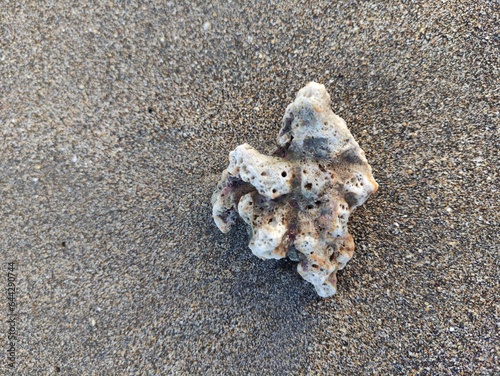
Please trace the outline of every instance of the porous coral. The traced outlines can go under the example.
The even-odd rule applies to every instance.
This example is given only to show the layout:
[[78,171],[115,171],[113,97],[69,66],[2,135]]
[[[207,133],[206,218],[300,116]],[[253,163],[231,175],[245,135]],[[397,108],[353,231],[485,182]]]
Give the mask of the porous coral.
[[350,133],[344,120],[333,113],[330,107],[330,97],[323,85],[312,82],[299,91],[294,102],[287,107],[278,137],[278,150],[271,156],[263,155],[248,144],[239,145],[229,156],[230,161],[212,197],[213,217],[218,228],[226,234],[239,216],[250,226],[251,237],[249,247],[255,255],[263,259],[279,259],[287,256],[294,261],[299,261],[297,270],[303,278],[314,285],[318,294],[324,298],[336,293],[336,272],[344,268],[353,255],[354,245],[352,236],[348,233],[347,224],[349,216],[353,209],[363,204],[378,188],[364,153]]

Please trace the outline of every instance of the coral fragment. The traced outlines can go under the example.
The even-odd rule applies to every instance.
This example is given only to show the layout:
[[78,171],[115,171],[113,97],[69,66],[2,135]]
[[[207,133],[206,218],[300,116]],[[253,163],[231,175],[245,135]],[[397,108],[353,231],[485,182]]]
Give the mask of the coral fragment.
[[323,85],[312,82],[299,91],[294,102],[287,107],[277,141],[279,146],[273,156],[266,156],[247,144],[239,145],[229,156],[230,161],[212,197],[213,217],[218,228],[226,234],[239,216],[250,226],[251,236],[249,247],[256,256],[263,259],[279,259],[287,256],[299,262],[297,270],[304,279],[313,284],[318,294],[325,298],[336,293],[337,271],[343,269],[353,255],[354,249],[353,237],[348,233],[347,224],[350,212],[365,202],[378,188],[364,153],[350,133],[344,120],[333,113],[330,107],[330,97]]

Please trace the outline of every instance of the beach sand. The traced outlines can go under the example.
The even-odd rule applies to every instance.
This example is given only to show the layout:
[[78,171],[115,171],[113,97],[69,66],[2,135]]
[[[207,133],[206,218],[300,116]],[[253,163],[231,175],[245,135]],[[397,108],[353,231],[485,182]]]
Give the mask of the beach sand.
[[[499,41],[500,7],[496,1],[353,2],[231,1],[220,2],[82,1],[28,1],[4,1],[0,9],[0,215],[1,306],[0,373],[8,372],[7,264],[16,262],[15,374],[32,375],[491,375],[499,370],[499,143]],[[319,299],[311,285],[300,278],[292,261],[261,261],[250,253],[246,228],[241,222],[227,236],[219,232],[211,217],[210,197],[232,150],[245,141],[264,153],[272,152],[285,108],[308,81],[323,82],[331,96],[333,111],[344,118],[372,167],[380,190],[350,216],[349,227],[356,244],[355,256],[338,276],[338,293],[331,299]]]

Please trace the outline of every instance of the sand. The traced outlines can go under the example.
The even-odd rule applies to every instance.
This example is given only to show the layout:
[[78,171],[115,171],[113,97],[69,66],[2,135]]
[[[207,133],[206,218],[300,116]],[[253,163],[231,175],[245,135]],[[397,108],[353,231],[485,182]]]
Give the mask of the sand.
[[[500,7],[496,1],[355,2],[229,1],[224,2],[76,1],[4,1],[0,9],[0,241],[1,285],[0,374],[7,374],[8,325],[7,263],[16,262],[16,308],[15,373],[23,375],[492,375],[499,371],[499,154],[499,41]],[[219,232],[211,218],[210,196],[232,149],[245,141],[264,153],[272,152],[285,108],[302,86],[313,80],[324,84],[331,95],[333,111],[343,117],[371,163],[380,190],[350,217],[349,227],[356,244],[355,256],[339,276],[337,296],[322,300],[296,272],[293,261],[260,261],[247,249],[248,236],[241,222],[228,236]]]

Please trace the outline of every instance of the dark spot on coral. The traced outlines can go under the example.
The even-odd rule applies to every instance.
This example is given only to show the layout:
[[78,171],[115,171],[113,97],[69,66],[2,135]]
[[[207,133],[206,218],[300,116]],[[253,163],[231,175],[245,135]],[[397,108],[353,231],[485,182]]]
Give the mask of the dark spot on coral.
[[226,186],[230,188],[236,188],[246,184],[243,180],[240,179],[235,177],[229,177],[227,181],[227,182]]
[[330,243],[329,247],[332,251],[333,253],[337,252],[338,248],[338,244],[335,242],[331,243]]
[[305,153],[312,156],[316,158],[324,159],[330,157],[330,150],[329,143],[328,139],[324,138],[309,137],[304,139],[303,148]]
[[301,120],[301,125],[305,127],[307,127],[314,123],[315,123],[316,117],[316,113],[312,108],[308,107],[303,107],[299,112],[299,116],[302,121]]
[[276,157],[285,158],[286,158],[287,154],[287,149],[289,145],[288,145],[284,147],[279,147],[272,155]]
[[358,150],[355,148],[351,148],[342,153],[339,157],[341,160],[349,164],[362,164],[364,163],[359,154]]
[[298,252],[296,248],[292,245],[288,250],[287,255],[288,258],[293,261],[300,261]]
[[353,207],[354,206],[358,203],[358,199],[357,195],[351,192],[347,192],[344,197],[345,200],[349,206],[349,207]]
[[225,223],[227,223],[229,219],[230,220],[234,219],[234,213],[232,209],[227,209],[219,215],[219,218]]
[[[305,257],[301,258],[300,263],[300,264],[304,272],[307,272],[309,270],[308,265],[307,259],[308,258]],[[302,254],[303,253],[299,253],[299,258]]]
[[323,207],[321,207],[319,216],[330,216],[331,214],[331,210],[327,208],[326,209],[323,205]]
[[287,175],[286,171],[283,171],[281,175],[283,176],[281,177],[286,177]]
[[331,282],[329,283],[335,286],[337,283],[337,278],[335,273],[333,273],[328,277],[328,281]]
[[283,125],[281,130],[280,132],[280,136],[282,136],[291,131],[291,125],[294,119],[294,115],[295,114],[291,113],[283,120]]
[[304,188],[307,190],[311,190],[312,188],[312,184],[310,183],[306,183],[308,184],[305,184]]

